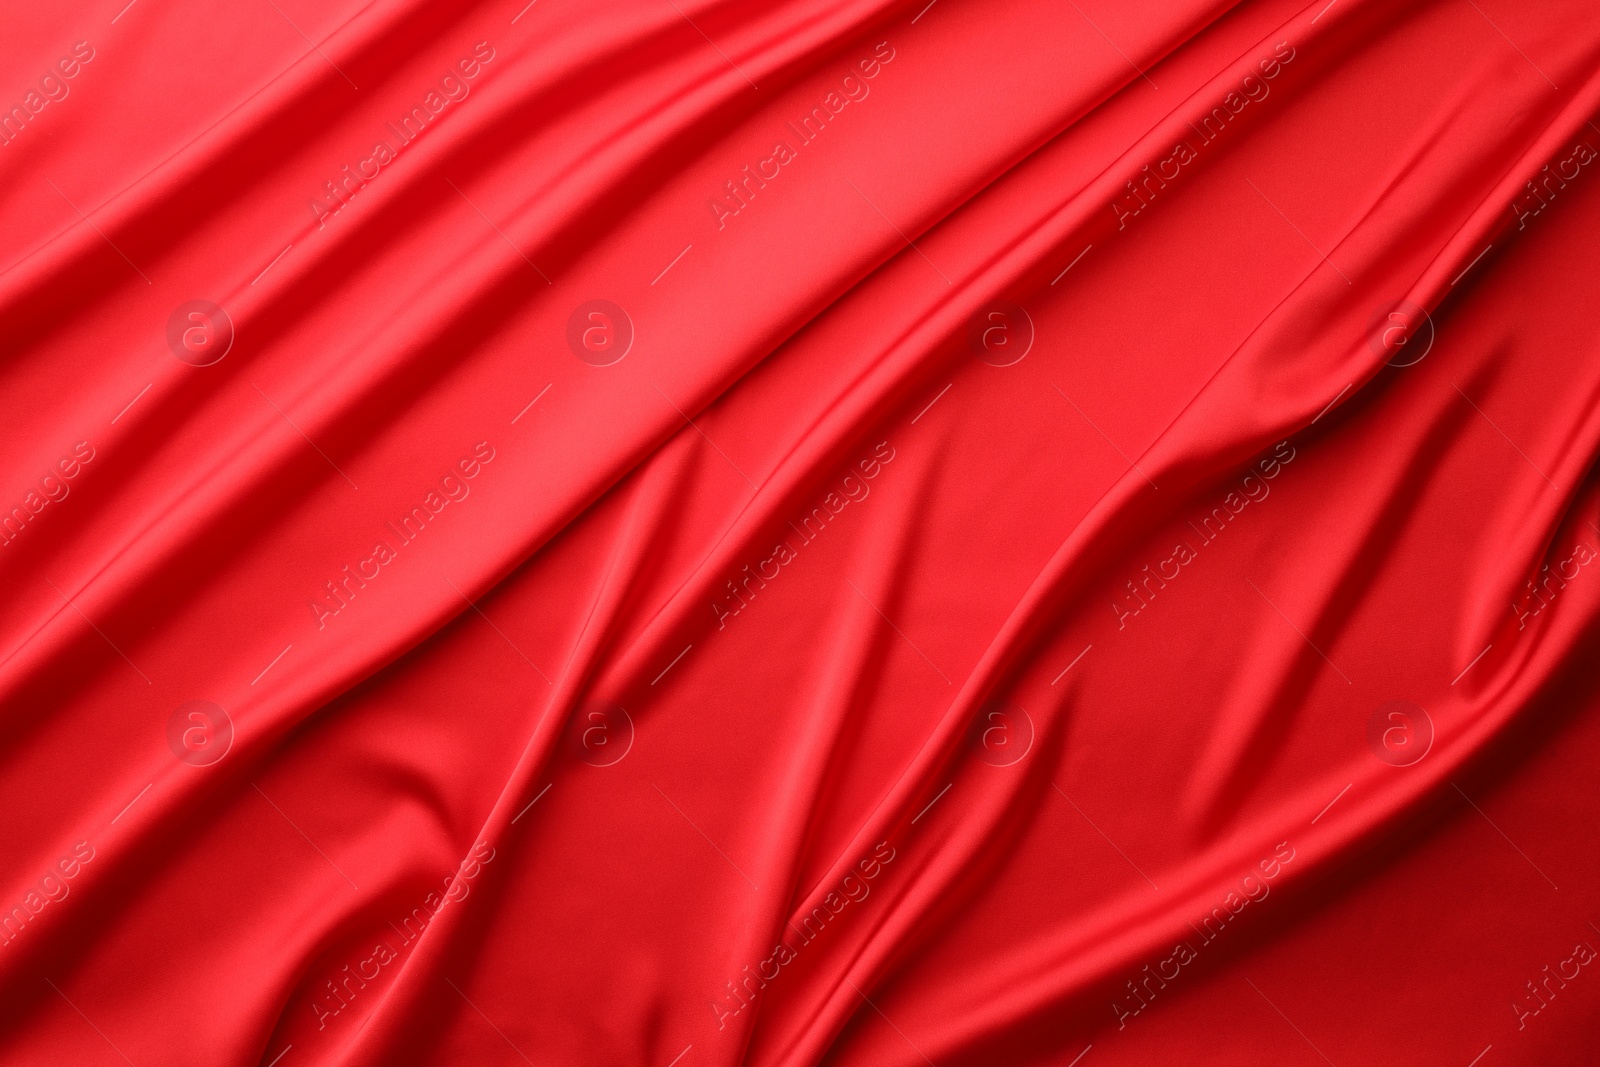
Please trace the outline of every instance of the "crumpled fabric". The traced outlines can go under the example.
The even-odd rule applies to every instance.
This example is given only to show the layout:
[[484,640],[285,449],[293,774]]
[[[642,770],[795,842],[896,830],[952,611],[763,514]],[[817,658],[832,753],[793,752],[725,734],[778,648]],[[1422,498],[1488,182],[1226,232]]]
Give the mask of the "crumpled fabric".
[[0,44],[0,411],[0,802],[6,863],[0,905],[0,1062],[159,1065],[618,1064],[652,1065],[1585,1064],[1600,1024],[1596,650],[1600,594],[1600,370],[1594,278],[1600,267],[1600,25],[1581,1],[897,0],[169,3],[16,9]]

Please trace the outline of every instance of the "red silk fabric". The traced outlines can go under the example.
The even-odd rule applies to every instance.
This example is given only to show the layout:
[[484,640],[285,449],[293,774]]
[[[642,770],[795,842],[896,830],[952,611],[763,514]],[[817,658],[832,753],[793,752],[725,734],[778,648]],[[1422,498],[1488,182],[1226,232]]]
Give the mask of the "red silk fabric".
[[9,11],[0,120],[3,520],[0,536],[0,809],[5,810],[0,1063],[364,1065],[1589,1064],[1600,1028],[1596,621],[1600,614],[1600,366],[1595,279],[1600,268],[1600,23],[1584,1],[888,0],[96,3]]

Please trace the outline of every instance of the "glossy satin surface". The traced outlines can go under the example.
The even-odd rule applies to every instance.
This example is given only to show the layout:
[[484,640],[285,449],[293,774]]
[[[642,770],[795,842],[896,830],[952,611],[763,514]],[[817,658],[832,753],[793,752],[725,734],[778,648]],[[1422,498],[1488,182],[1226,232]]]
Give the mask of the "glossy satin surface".
[[529,3],[100,0],[8,9],[0,49],[0,975],[0,1064],[175,1065],[710,1065],[1591,1064],[1600,1045],[1597,625],[1600,614],[1600,163],[1600,20],[1586,1],[1146,0],[539,0]]

